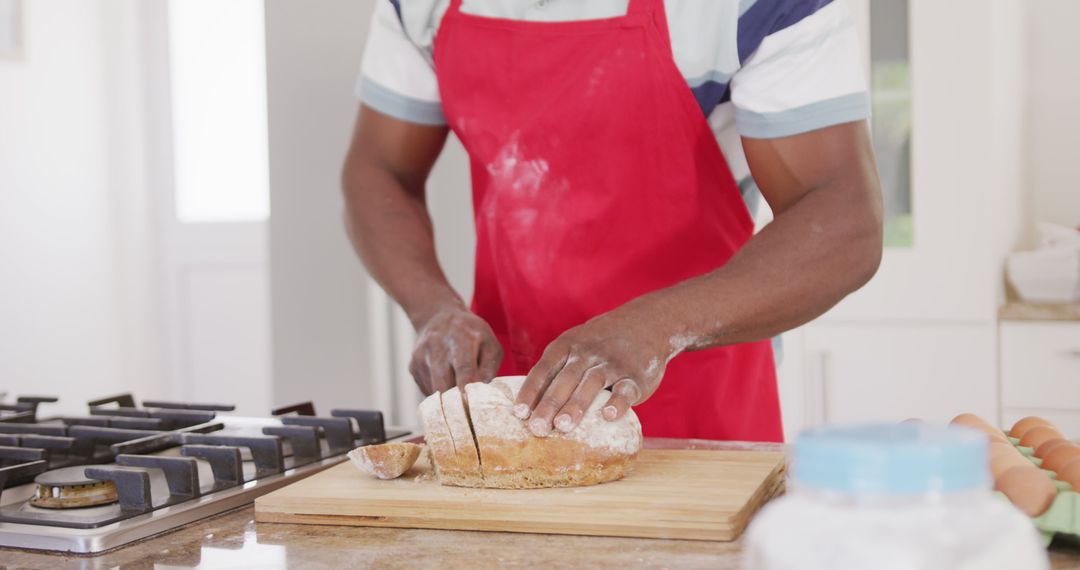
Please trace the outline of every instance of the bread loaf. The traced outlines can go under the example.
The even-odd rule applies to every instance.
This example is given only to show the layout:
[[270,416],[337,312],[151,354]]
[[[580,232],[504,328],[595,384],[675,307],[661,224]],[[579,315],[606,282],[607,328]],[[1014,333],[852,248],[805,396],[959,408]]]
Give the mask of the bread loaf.
[[[439,482],[449,485],[496,488],[533,488],[590,485],[619,479],[627,473],[642,444],[641,425],[632,410],[613,423],[602,418],[600,411],[610,395],[605,391],[600,393],[586,412],[580,424],[568,434],[556,431],[544,439],[533,436],[523,421],[513,415],[512,408],[525,376],[496,378],[490,384],[476,383],[467,385],[464,395],[458,388],[430,396],[420,405],[420,414]],[[460,432],[467,428],[468,439]],[[444,414],[440,418],[435,410],[442,410]]]
[[399,477],[411,468],[418,458],[422,448],[420,445],[408,442],[395,442],[383,444],[369,445],[354,449],[347,454],[353,465],[362,471],[381,479],[393,479]]
[[[479,463],[475,453],[471,455],[464,453],[459,456],[443,411],[443,394],[434,393],[419,404],[418,414],[425,433],[425,438],[438,480],[443,484],[461,486],[476,486],[480,476]],[[457,397],[458,407],[462,404]]]

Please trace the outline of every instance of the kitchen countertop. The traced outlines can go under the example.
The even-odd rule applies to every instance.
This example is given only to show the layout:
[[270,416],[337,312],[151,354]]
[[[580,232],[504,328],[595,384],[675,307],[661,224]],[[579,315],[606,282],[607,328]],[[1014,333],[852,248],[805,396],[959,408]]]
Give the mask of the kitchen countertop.
[[[637,568],[642,567],[739,569],[741,549],[740,543],[566,536],[504,533],[256,523],[253,508],[249,506],[189,526],[175,532],[146,540],[97,557],[73,557],[0,550],[0,566],[9,568],[74,569],[118,568],[125,569],[160,568],[401,568],[425,566],[484,568],[534,566],[549,568]],[[1072,545],[1052,548],[1051,558],[1053,570],[1080,570],[1080,546]]]
[[1080,321],[1080,303],[1064,304],[1035,304],[1015,300],[1011,300],[999,308],[999,319],[1007,321]]
[[[740,568],[741,543],[547,535],[533,534],[257,523],[251,505],[97,556],[69,556],[0,549],[0,567],[37,569],[158,568],[366,568],[400,568],[426,566],[485,568],[535,566],[550,568],[589,567],[660,567],[730,569]],[[776,444],[721,443],[697,440],[666,440],[650,446],[668,447],[779,450]],[[1080,545],[1069,544],[1052,547],[1051,558],[1053,570],[1080,570]]]

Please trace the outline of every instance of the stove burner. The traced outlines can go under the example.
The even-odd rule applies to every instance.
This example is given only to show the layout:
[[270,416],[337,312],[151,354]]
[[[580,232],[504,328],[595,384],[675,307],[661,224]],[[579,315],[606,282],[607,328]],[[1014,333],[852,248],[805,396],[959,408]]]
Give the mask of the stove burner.
[[89,415],[38,418],[32,408],[53,399],[23,396],[16,404],[0,405],[0,505],[0,548],[13,547],[79,553],[97,553],[234,508],[282,485],[346,460],[344,453],[357,446],[402,438],[410,432],[386,429],[381,412],[334,408],[328,416],[316,416],[311,403],[276,411],[291,413],[279,418],[247,417],[224,414],[233,406],[149,400],[139,407],[129,393],[90,402]]
[[75,466],[45,472],[35,477],[36,491],[30,502],[32,506],[53,509],[70,509],[111,504],[118,501],[117,489],[113,481],[101,481],[87,478],[84,473],[86,466]]

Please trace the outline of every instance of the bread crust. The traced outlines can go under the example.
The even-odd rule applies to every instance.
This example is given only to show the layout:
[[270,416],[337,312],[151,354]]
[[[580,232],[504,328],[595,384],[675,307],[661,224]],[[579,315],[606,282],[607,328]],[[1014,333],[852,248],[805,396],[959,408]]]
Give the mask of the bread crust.
[[409,442],[391,442],[393,443],[377,444],[364,446],[354,449],[347,454],[354,466],[363,471],[380,479],[393,479],[402,475],[415,464],[422,450],[422,446]]
[[[462,437],[454,437],[452,428],[447,429],[456,448],[449,452],[444,444],[439,451],[432,445],[432,458],[441,484],[460,486],[519,489],[592,485],[620,479],[629,472],[642,443],[640,423],[632,410],[614,423],[603,419],[600,410],[607,400],[608,392],[601,392],[586,412],[580,424],[569,433],[555,432],[544,438],[533,437],[522,420],[512,414],[514,401],[525,377],[501,377],[488,384],[477,383],[466,385],[469,426],[475,438],[478,468],[475,472],[463,467],[471,466],[470,449],[463,445]],[[426,433],[430,424],[436,439],[440,439],[438,420],[422,412],[421,416]],[[443,412],[447,412],[447,396],[456,389],[444,393]],[[445,425],[457,421],[444,417]],[[454,401],[461,400],[460,393],[454,393]]]
[[449,478],[454,481],[456,485],[476,487],[483,486],[483,475],[481,469],[481,460],[477,449],[477,445],[467,411],[465,407],[466,403],[465,395],[456,387],[441,393],[444,417],[450,433],[455,451],[453,460],[453,464],[457,467],[461,477],[453,475]]

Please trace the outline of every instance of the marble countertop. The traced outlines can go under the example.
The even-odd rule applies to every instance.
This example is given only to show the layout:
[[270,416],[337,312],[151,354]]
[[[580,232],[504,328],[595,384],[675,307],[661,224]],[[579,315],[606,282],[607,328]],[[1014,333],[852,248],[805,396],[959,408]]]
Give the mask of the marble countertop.
[[[717,570],[738,569],[741,565],[741,543],[569,536],[532,534],[256,523],[251,505],[98,556],[70,556],[0,549],[0,568],[54,569],[251,568],[381,568],[446,567],[490,568],[542,566],[546,568],[708,568]],[[772,444],[721,443],[699,440],[650,440],[649,447],[779,450],[783,447]],[[1080,570],[1080,544],[1056,545],[1050,551],[1053,570]]]
[[1080,303],[1064,304],[1037,304],[1024,302],[1016,300],[1011,300],[999,308],[999,319],[1007,321],[1080,321]]
[[[0,550],[0,565],[9,568],[57,569],[246,568],[387,568],[438,567],[486,568],[542,566],[546,568],[708,568],[716,570],[740,569],[741,543],[566,536],[550,535],[255,523],[253,508],[249,506],[96,557],[78,557]],[[1053,570],[1080,570],[1080,545],[1055,546],[1050,553]]]

